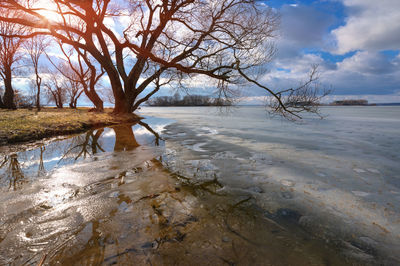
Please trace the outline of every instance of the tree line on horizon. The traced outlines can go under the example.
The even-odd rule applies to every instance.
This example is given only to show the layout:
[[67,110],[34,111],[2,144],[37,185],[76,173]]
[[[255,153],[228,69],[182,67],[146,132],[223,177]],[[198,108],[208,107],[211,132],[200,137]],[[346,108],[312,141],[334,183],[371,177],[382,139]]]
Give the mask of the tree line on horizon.
[[[21,59],[29,59],[29,73],[35,93],[35,105],[40,110],[40,95],[43,90],[60,109],[67,96],[71,107],[76,107],[77,99],[84,93],[93,104],[96,111],[103,111],[104,99],[109,98],[114,104],[114,114],[132,113],[163,88],[183,88],[189,92],[191,82],[200,78],[210,87],[215,87],[214,97],[225,103],[240,95],[239,90],[262,88],[270,97],[270,110],[289,118],[301,118],[300,113],[305,112],[318,113],[317,104],[305,105],[300,103],[318,103],[325,93],[319,91],[317,67],[313,66],[307,79],[297,87],[280,90],[271,88],[259,82],[259,74],[265,73],[269,63],[273,60],[276,49],[274,43],[279,25],[279,13],[259,1],[241,0],[169,0],[153,1],[124,0],[120,1],[100,0],[77,1],[49,0],[44,6],[41,1],[29,0],[2,0],[0,4],[0,74],[4,84],[4,93],[0,98],[0,107],[16,109],[12,80],[21,65]],[[52,70],[44,70],[40,65],[45,58],[50,61]],[[104,96],[100,91],[104,89],[103,80],[109,84],[109,91]]]
[[214,98],[209,96],[203,95],[185,95],[183,98],[177,93],[172,96],[164,96],[154,97],[148,100],[146,104],[150,106],[232,106],[232,101],[226,99]]

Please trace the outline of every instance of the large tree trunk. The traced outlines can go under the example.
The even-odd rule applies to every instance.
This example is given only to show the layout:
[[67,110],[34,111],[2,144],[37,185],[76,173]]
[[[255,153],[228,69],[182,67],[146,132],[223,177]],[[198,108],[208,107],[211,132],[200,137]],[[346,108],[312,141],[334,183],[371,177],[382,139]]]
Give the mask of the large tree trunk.
[[5,84],[5,91],[3,99],[3,101],[5,108],[10,109],[16,109],[16,106],[14,102],[14,91],[12,87],[12,75],[11,68],[6,68],[5,73],[4,86]]
[[120,95],[116,94],[115,96],[114,94],[115,100],[115,106],[113,112],[115,114],[123,114],[132,113],[130,106],[127,100],[125,95]]
[[106,70],[107,74],[108,74],[111,85],[113,92],[115,103],[113,114],[124,114],[131,113],[130,107],[127,99],[126,94],[123,89],[119,75],[117,71],[115,71],[114,67],[107,67]]

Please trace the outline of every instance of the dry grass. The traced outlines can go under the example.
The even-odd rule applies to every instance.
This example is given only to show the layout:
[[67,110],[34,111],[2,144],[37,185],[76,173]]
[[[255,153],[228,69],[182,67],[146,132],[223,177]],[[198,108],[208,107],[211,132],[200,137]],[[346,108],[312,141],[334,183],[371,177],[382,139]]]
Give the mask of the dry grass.
[[109,125],[138,121],[138,117],[134,115],[129,115],[116,117],[111,114],[111,110],[107,109],[104,113],[94,113],[90,112],[85,108],[80,108],[76,110],[67,109],[45,108],[40,111],[22,109],[13,111],[3,110],[0,109],[0,145],[25,141],[34,140],[57,135],[62,135],[76,133],[84,131],[88,129]]

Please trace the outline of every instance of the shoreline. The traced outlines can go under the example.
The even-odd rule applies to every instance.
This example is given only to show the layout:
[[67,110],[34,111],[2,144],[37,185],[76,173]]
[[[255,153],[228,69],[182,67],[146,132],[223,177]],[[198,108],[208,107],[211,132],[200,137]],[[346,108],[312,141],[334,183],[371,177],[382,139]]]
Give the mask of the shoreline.
[[111,109],[105,109],[105,113],[99,113],[89,112],[89,108],[68,109],[44,108],[39,112],[34,110],[22,109],[10,111],[11,110],[0,110],[0,147],[15,144],[28,143],[34,141],[38,141],[47,138],[61,136],[65,136],[84,132],[91,129],[95,129],[108,126],[129,123],[134,123],[140,121],[141,117],[135,114],[120,116],[115,116],[111,114]]

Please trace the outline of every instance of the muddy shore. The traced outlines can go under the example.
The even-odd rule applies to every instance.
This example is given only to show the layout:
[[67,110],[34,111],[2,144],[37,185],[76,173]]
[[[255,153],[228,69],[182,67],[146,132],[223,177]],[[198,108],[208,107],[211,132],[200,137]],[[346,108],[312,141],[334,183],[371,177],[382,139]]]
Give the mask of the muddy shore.
[[104,113],[99,113],[89,112],[89,108],[67,109],[44,108],[39,112],[34,110],[22,109],[13,111],[5,110],[0,110],[0,146],[11,144],[36,141],[46,138],[64,135],[69,135],[84,132],[88,130],[125,123],[133,123],[139,121],[140,117],[134,114],[121,116],[116,116],[111,114],[112,109],[106,109]]

